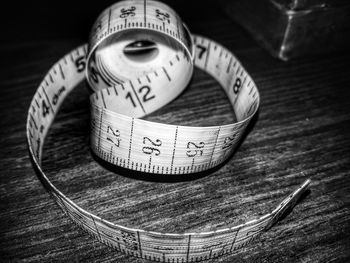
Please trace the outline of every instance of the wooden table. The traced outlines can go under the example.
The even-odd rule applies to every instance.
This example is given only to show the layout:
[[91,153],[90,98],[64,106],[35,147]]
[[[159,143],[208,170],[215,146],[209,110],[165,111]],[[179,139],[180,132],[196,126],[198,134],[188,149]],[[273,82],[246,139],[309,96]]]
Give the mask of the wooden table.
[[[255,80],[261,95],[261,107],[255,122],[240,148],[227,162],[210,173],[165,179],[149,177],[145,174],[136,178],[127,173],[118,174],[107,169],[94,159],[89,149],[89,111],[88,92],[84,83],[67,99],[55,122],[45,147],[44,167],[57,187],[84,208],[113,222],[149,230],[173,232],[210,230],[238,224],[269,212],[288,194],[308,177],[312,179],[311,190],[294,209],[258,240],[234,254],[217,259],[216,262],[350,262],[350,112],[349,108],[350,54],[341,52],[282,62],[271,57],[262,49],[236,24],[227,18],[214,2],[195,16],[187,8],[180,9],[192,31],[209,37],[223,44],[235,53]],[[1,155],[0,198],[0,258],[2,262],[148,262],[118,253],[95,240],[75,226],[52,201],[33,171],[28,155],[25,134],[25,120],[31,97],[50,66],[66,53],[84,41],[82,36],[75,37],[63,36],[2,42],[0,48],[2,54],[0,84]],[[233,114],[227,99],[217,83],[206,74],[196,69],[192,83],[181,97],[145,119],[168,123],[196,125],[230,124]]]

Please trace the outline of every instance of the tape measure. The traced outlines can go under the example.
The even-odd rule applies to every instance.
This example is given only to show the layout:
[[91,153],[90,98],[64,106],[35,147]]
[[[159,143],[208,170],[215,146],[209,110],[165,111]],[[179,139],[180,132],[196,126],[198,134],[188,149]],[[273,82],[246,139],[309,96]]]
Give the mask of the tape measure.
[[[310,180],[306,181],[271,212],[259,218],[240,225],[208,232],[194,233],[162,233],[130,228],[109,222],[92,214],[78,206],[62,193],[49,181],[41,167],[42,153],[44,140],[59,108],[67,95],[82,81],[86,79],[94,93],[90,96],[91,108],[91,147],[94,153],[102,159],[117,166],[137,171],[164,175],[197,173],[216,166],[226,160],[233,152],[251,119],[258,109],[260,97],[255,84],[236,57],[228,50],[219,44],[204,37],[192,35],[173,9],[162,3],[152,0],[142,1],[133,0],[119,2],[104,10],[94,24],[89,40],[89,44],[77,48],[62,58],[50,69],[34,95],[29,109],[27,121],[27,136],[30,154],[41,181],[56,202],[76,224],[103,243],[127,254],[146,259],[168,262],[190,262],[210,259],[236,250],[248,244],[276,222],[286,209],[293,207],[300,196],[308,187]],[[186,87],[192,77],[193,65],[213,76],[220,83],[231,103],[238,121],[222,126],[194,127],[171,125],[146,121],[140,118],[162,107],[177,97]]]

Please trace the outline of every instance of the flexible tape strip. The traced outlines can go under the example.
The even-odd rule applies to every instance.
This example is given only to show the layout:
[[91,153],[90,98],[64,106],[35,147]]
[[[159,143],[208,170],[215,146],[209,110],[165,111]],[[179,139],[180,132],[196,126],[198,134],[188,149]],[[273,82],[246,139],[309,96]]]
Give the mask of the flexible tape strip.
[[[27,135],[29,150],[40,180],[56,202],[76,224],[103,243],[125,253],[143,258],[167,262],[182,262],[197,261],[216,257],[236,250],[248,244],[260,234],[274,224],[286,209],[293,207],[300,196],[307,188],[311,181],[306,181],[271,212],[260,218],[238,226],[202,233],[161,233],[129,228],[112,223],[94,215],[79,207],[62,193],[51,183],[42,170],[41,165],[43,142],[50,126],[58,110],[64,99],[73,88],[84,79],[84,73],[86,65],[87,45],[74,50],[63,58],[51,68],[39,87],[34,96],[29,109],[27,121]],[[134,134],[128,137],[130,157],[135,155],[135,161],[143,155],[148,155],[143,151],[135,152],[134,145],[144,145],[143,140],[138,141],[133,137],[138,130],[146,132],[148,136],[154,135],[158,136],[164,132],[175,131],[176,144],[180,139],[186,141],[186,136],[181,137],[181,133],[188,134],[191,139],[204,138],[202,134],[215,134],[215,141],[210,158],[210,165],[206,165],[207,159],[203,159],[199,166],[192,163],[194,168],[181,168],[174,163],[160,162],[165,168],[149,168],[150,159],[147,167],[140,170],[151,172],[172,173],[183,173],[205,169],[217,164],[228,155],[213,150],[223,148],[227,142],[225,138],[235,135],[235,140],[239,139],[244,127],[258,107],[258,99],[252,100],[250,95],[255,91],[258,96],[255,86],[248,75],[240,64],[231,53],[219,45],[207,39],[200,37],[194,37],[198,56],[195,60],[195,64],[216,77],[225,90],[233,104],[239,123],[220,127],[185,127],[151,123],[110,111],[109,107],[115,99],[126,97],[120,95],[123,89],[116,90],[116,86],[96,92],[91,98],[91,105],[93,118],[91,140],[93,149],[101,158],[126,167],[132,168],[132,162],[125,160],[116,162],[112,154],[108,155],[111,146],[108,137],[108,124],[116,133],[116,123],[120,129],[120,137],[125,127],[134,129]],[[237,95],[232,95],[239,77],[243,77]],[[175,152],[189,152],[186,143],[182,147],[176,146]],[[204,46],[208,49],[207,55],[199,58]],[[180,159],[183,163],[189,156],[181,157],[176,154],[174,159]],[[146,152],[159,153],[154,148],[146,148]],[[139,83],[138,79],[131,81],[129,88],[133,88],[132,83]],[[158,79],[152,82],[152,86],[162,82]],[[169,81],[168,77],[164,72],[163,76],[164,81]],[[166,138],[157,139],[166,145]],[[225,78],[222,73],[223,69],[227,73]],[[157,126],[158,132],[152,129]],[[171,145],[175,142],[173,137]],[[131,127],[126,125],[131,122]],[[127,85],[123,85],[126,91]]]
[[[93,90],[98,91],[91,99],[92,134],[91,139],[91,147],[95,154],[106,161],[125,168],[145,172],[163,174],[185,174],[203,171],[220,164],[232,154],[250,120],[258,108],[260,96],[254,82],[231,52],[215,42],[199,36],[189,39],[189,33],[177,14],[166,5],[153,1],[123,1],[108,8],[98,17],[91,34],[87,62],[87,78]],[[179,95],[191,79],[193,64],[210,74],[220,83],[227,95],[234,109],[238,122],[223,126],[201,127],[189,127],[151,123],[137,118],[158,109]],[[158,60],[136,63],[130,62],[123,53],[123,47],[131,42],[130,38],[134,40],[145,40],[158,43],[159,51]]]
[[[238,122],[222,126],[200,127],[188,127],[155,123],[124,115],[126,112],[134,109],[126,98],[132,89],[141,90],[145,87],[151,87],[151,94],[155,99],[150,101],[152,111],[158,109],[157,97],[169,101],[175,97],[162,98],[162,93],[170,94],[163,89],[172,90],[176,89],[180,82],[176,77],[182,76],[182,64],[176,68],[176,62],[180,64],[181,60],[172,62],[172,66],[168,63],[167,75],[163,73],[166,66],[158,70],[158,74],[150,74],[146,77],[140,77],[138,81],[129,81],[122,86],[118,85],[100,90],[91,97],[92,134],[91,139],[91,146],[96,155],[108,162],[130,169],[144,172],[164,174],[184,174],[203,171],[219,164],[229,157],[241,138],[250,120],[258,108],[259,100],[259,95],[254,83],[235,57],[227,50],[218,44],[202,37],[196,36],[194,40],[199,55],[205,46],[208,51],[201,56],[197,55],[194,61],[195,65],[215,77],[222,86],[232,104],[236,114]],[[139,117],[148,113],[147,103],[134,114]],[[228,68],[231,62],[232,67]]]

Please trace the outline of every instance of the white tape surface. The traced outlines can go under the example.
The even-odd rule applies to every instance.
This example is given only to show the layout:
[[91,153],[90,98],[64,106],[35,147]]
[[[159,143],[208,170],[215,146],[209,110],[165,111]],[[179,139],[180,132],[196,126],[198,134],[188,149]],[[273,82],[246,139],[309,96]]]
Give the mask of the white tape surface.
[[[191,36],[176,13],[166,5],[155,1],[124,1],[116,4],[104,11],[97,20],[90,36],[89,45],[85,45],[74,50],[55,64],[47,74],[34,95],[28,114],[27,125],[27,134],[30,153],[41,181],[57,203],[75,223],[102,242],[125,253],[144,258],[167,262],[193,262],[216,257],[236,250],[248,244],[261,233],[273,225],[287,208],[292,207],[310,183],[309,179],[289,196],[273,211],[260,218],[241,225],[204,233],[160,233],[129,228],[111,223],[86,211],[75,204],[55,187],[47,178],[41,168],[43,142],[50,126],[63,100],[74,87],[86,78],[95,93],[90,97],[91,105],[91,146],[94,153],[102,159],[115,165],[141,172],[163,174],[185,174],[199,172],[214,167],[227,159],[235,148],[259,105],[259,94],[253,81],[240,63],[231,52],[215,42],[200,36]],[[238,121],[229,125],[205,127],[193,127],[170,125],[146,121],[139,118],[158,109],[178,96],[187,85],[192,75],[193,65],[212,75],[221,85],[229,98]]]

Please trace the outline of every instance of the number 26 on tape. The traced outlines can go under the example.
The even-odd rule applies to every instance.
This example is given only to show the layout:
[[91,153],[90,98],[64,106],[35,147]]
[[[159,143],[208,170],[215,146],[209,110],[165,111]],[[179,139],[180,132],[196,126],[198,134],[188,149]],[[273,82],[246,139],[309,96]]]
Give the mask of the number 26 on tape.
[[159,156],[161,152],[160,151],[159,147],[162,145],[162,141],[158,139],[154,140],[151,140],[151,139],[147,137],[143,137],[143,144],[145,145],[147,145],[142,148],[143,153],[150,155],[154,154],[155,156]]

